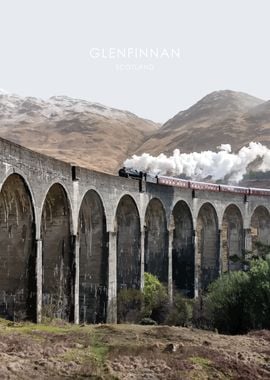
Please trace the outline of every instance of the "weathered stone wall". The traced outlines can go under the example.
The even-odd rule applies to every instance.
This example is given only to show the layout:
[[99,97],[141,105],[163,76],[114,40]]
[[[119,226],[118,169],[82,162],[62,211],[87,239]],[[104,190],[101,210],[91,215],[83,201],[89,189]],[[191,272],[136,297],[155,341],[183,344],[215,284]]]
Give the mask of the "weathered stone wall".
[[179,201],[175,206],[173,210],[174,233],[173,236],[172,264],[173,270],[173,282],[175,287],[185,295],[190,297],[194,297],[194,266],[195,262],[194,253],[194,237],[193,224],[191,212],[187,204],[183,201]]
[[46,196],[42,211],[41,226],[41,235],[43,251],[43,285],[42,283],[43,293],[42,299],[43,305],[43,315],[49,317],[62,318],[68,320],[72,320],[73,303],[73,276],[72,274],[73,260],[71,244],[70,222],[71,218],[70,211],[70,207],[64,189],[58,184],[54,184],[49,190]]
[[17,319],[33,318],[35,315],[35,269],[35,224],[30,194],[29,193],[22,178],[16,174],[11,174],[4,184],[0,196],[0,294],[0,311],[2,315],[12,319]]
[[107,281],[108,275],[108,235],[106,229],[106,220],[101,199],[95,191],[91,190],[84,196],[80,209],[79,216],[78,236],[80,249],[79,264],[79,296],[80,322],[85,323],[98,323],[106,321],[106,313],[107,303],[108,285]]
[[242,269],[243,250],[244,244],[243,222],[241,213],[239,209],[235,205],[231,205],[226,208],[223,218],[221,234],[222,244],[221,270],[224,272]]
[[140,289],[140,263],[141,259],[140,220],[137,207],[134,201],[129,195],[125,195],[119,202],[116,213],[117,233],[117,288],[119,292],[122,289]]
[[213,206],[209,203],[205,203],[201,208],[198,215],[196,232],[197,238],[197,258],[200,288],[203,290],[207,289],[208,285],[214,280],[218,277],[219,271],[219,244],[218,221],[216,212]]
[[161,202],[158,199],[154,198],[149,202],[146,212],[145,219],[145,271],[157,276],[160,281],[164,283],[168,282],[168,234],[166,216],[165,211]]
[[167,282],[171,296],[173,285],[187,295],[198,295],[200,289],[204,289],[228,264],[228,257],[242,249],[251,249],[256,239],[269,243],[270,230],[269,213],[269,198],[254,196],[245,197],[237,194],[194,191],[149,183],[142,183],[141,187],[138,181],[114,176],[77,167],[72,169],[71,165],[39,154],[0,138],[0,250],[1,260],[0,273],[1,315],[10,318],[35,318],[40,321],[42,314],[50,313],[68,320],[94,322],[107,320],[113,322],[117,321],[117,290],[123,286],[132,287],[143,287],[143,270],[156,274],[163,282]]
[[260,242],[264,244],[270,244],[270,216],[269,212],[266,208],[262,206],[258,206],[254,211],[251,218],[251,225],[252,247],[255,251],[256,247],[256,242]]

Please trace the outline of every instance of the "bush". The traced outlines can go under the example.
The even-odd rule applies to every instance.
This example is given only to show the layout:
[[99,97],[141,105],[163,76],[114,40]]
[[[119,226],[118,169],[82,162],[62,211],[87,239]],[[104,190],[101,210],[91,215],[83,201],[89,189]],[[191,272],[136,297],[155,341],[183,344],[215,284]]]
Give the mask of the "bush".
[[189,325],[192,317],[192,300],[183,298],[179,293],[175,293],[174,299],[172,304],[170,303],[167,288],[159,281],[157,277],[149,273],[145,273],[144,282],[144,288],[143,292],[135,289],[123,289],[118,294],[118,322],[123,323],[129,322],[130,323],[151,324],[164,324],[179,326],[185,326]]
[[247,299],[249,322],[249,329],[262,329],[264,328],[269,329],[270,325],[270,262],[269,258],[266,260],[260,259],[252,261],[249,273],[249,285],[247,295]]
[[137,323],[143,320],[159,323],[163,323],[167,317],[170,305],[166,287],[160,283],[156,276],[145,272],[144,292],[136,289],[122,289],[118,294],[117,301],[117,305],[118,322],[123,323],[127,322],[132,323]]
[[169,325],[180,326],[187,326],[190,324],[192,317],[192,311],[193,309],[192,300],[188,299],[185,299],[180,293],[176,293],[174,297],[173,304],[170,309],[166,319],[165,323]]
[[144,317],[150,318],[159,323],[164,323],[167,317],[169,310],[170,306],[169,299],[166,287],[159,281],[157,277],[151,274],[146,272],[144,275]]
[[132,323],[138,323],[141,319],[143,315],[142,314],[143,303],[144,297],[141,291],[137,289],[123,289],[119,291],[117,299],[117,306],[118,322],[123,323],[127,322]]
[[144,317],[146,318],[143,318],[140,322],[141,325],[157,325],[157,322],[150,318]]
[[204,295],[200,295],[199,297],[194,300],[192,313],[192,323],[196,328],[208,330],[212,330],[213,328],[213,322],[211,321],[211,317],[209,312],[206,307],[206,296]]
[[163,284],[159,281],[157,277],[151,274],[146,272],[144,275],[144,287],[143,294],[144,292],[145,309],[149,308],[149,313],[151,313],[152,309],[157,306],[160,302],[160,297],[162,300],[167,298],[168,297],[167,292],[167,290]]
[[244,332],[246,331],[246,296],[249,278],[247,273],[239,271],[237,272],[233,272],[224,275],[218,279],[209,286],[209,292],[206,298],[206,315],[212,323],[213,327],[217,328],[221,332],[233,333]]
[[209,286],[208,293],[205,301],[206,313],[211,323],[213,328],[217,328],[220,332],[229,333],[244,333],[252,329],[270,328],[269,318],[270,312],[270,260],[257,259],[250,262],[250,270],[247,272],[234,272],[224,275]]

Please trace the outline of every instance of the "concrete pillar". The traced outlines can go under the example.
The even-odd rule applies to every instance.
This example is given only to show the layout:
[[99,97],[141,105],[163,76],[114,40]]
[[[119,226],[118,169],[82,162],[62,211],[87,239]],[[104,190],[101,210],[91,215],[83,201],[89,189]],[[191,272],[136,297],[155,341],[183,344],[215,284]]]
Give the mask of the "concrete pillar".
[[201,262],[201,258],[199,254],[198,253],[198,240],[196,230],[194,230],[193,233],[194,254],[194,266],[195,264],[194,273],[194,298],[198,298],[200,290],[200,278]]
[[36,321],[37,323],[41,323],[42,319],[42,275],[43,277],[42,268],[42,240],[37,238],[36,243]]
[[246,228],[245,230],[244,228],[244,250],[247,251],[252,251],[252,241],[251,230],[250,228]]
[[223,250],[222,243],[223,245],[222,238],[222,231],[220,228],[218,231],[218,270],[219,276],[221,276],[223,272],[223,258],[222,256]]
[[172,304],[173,301],[173,269],[172,258],[173,240],[173,235],[174,231],[175,230],[172,229],[168,230],[168,291],[169,299]]
[[73,271],[73,277],[74,291],[73,295],[74,299],[74,314],[73,316],[75,325],[80,323],[80,314],[79,293],[80,271],[79,255],[80,257],[80,245],[79,236],[76,234],[78,230],[78,225],[79,217],[78,219],[79,209],[78,211],[79,205],[79,180],[76,166],[71,166],[72,181],[73,187],[72,199],[73,207],[73,215],[72,219],[73,231],[74,235],[72,236],[73,266],[74,264]]
[[80,244],[78,236],[74,235],[73,238],[73,253],[75,269],[74,276],[74,322],[75,324],[79,324],[80,320],[79,299],[79,288],[80,268],[79,258],[80,250]]
[[141,232],[141,258],[140,275],[141,273],[140,280],[140,289],[143,290],[144,288],[144,264],[145,266],[144,257],[145,239],[145,233],[144,228]]
[[116,236],[116,232],[109,232],[109,249],[108,272],[108,294],[107,317],[107,323],[117,323],[117,249]]
[[[251,258],[252,254],[247,255],[248,252],[252,252],[252,240],[251,229],[249,228],[245,228],[243,232],[244,232],[244,246],[243,253],[244,259]],[[248,265],[247,264],[243,264],[242,267],[243,270],[247,270],[248,269]]]

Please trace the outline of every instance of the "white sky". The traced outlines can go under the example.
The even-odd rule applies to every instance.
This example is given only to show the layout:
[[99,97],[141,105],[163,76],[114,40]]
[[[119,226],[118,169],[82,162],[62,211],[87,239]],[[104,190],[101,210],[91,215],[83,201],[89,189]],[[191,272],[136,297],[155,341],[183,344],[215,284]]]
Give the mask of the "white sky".
[[[63,94],[81,98],[134,112],[141,116],[157,121],[164,122],[175,114],[191,105],[209,92],[222,89],[229,89],[246,92],[264,99],[270,99],[270,0],[264,0],[75,0],[0,0],[0,88],[9,92],[45,98],[50,96]],[[92,60],[89,53],[92,47],[103,48],[181,48],[181,58],[172,60],[155,60],[153,70],[140,70],[116,71],[114,60]]]

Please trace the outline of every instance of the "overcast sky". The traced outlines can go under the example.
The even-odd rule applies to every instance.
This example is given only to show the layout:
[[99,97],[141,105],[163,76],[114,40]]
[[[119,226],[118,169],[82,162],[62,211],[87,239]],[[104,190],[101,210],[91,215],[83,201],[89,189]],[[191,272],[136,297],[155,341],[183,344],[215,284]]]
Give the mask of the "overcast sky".
[[[191,105],[209,92],[222,89],[229,89],[246,92],[264,99],[270,99],[270,0],[262,0],[96,0],[0,0],[0,88],[9,92],[45,98],[61,94],[85,99],[122,109],[127,109],[141,116],[160,122],[164,122],[175,114]],[[180,58],[163,57],[142,59],[136,58],[93,58],[90,53],[94,48],[105,51],[105,56],[109,49],[158,49],[180,49]]]

